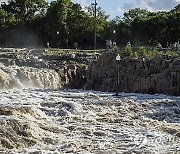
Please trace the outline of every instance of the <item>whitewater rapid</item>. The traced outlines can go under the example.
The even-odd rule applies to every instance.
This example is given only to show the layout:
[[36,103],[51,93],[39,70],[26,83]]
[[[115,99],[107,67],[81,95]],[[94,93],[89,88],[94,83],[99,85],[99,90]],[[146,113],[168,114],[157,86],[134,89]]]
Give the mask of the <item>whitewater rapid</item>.
[[60,78],[58,74],[55,70],[44,68],[25,67],[25,66],[20,67],[16,65],[5,66],[4,64],[0,63],[0,89],[20,88],[30,88],[34,87],[44,89],[57,89],[61,87]]
[[130,94],[120,93],[118,97],[112,96],[112,93],[105,93],[94,91],[66,90],[60,91],[44,90],[28,88],[30,89],[20,89],[0,90],[0,153],[8,153],[15,154],[20,153],[39,154],[43,153],[48,154],[75,153],[85,154],[96,153],[108,154],[135,153],[156,153],[160,154],[173,153],[180,153],[180,97],[160,95]]

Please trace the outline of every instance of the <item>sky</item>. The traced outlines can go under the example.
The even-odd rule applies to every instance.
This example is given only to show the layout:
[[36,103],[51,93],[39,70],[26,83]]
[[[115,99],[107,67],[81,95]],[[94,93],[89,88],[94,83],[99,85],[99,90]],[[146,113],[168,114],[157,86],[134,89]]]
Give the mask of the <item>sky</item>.
[[[179,4],[180,4],[180,0],[97,0],[97,2],[98,6],[102,8],[106,13],[108,15],[110,15],[110,19],[112,19],[117,16],[121,16],[122,17],[124,12],[126,12],[130,9],[137,8],[137,7],[139,8],[146,9],[150,11],[169,11]],[[82,5],[83,7],[88,6],[92,3],[94,3],[95,0],[72,0],[74,3],[78,3]],[[8,0],[0,0],[0,2],[3,2]],[[49,2],[53,0],[47,0]]]
[[[146,9],[150,11],[169,11],[179,4],[180,2],[180,0],[97,0],[97,2],[98,6],[102,8],[106,13],[108,16],[109,14],[111,19],[117,16],[121,16],[122,17],[124,12],[126,12],[130,9],[137,8],[137,7],[139,8]],[[87,6],[94,2],[94,0],[71,0],[75,3],[78,3],[82,5],[83,6]]]

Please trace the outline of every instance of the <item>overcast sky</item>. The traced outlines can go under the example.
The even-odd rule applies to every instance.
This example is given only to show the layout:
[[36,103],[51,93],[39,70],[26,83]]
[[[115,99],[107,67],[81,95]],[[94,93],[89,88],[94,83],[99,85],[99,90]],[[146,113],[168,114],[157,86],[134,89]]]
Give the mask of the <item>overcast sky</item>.
[[[99,6],[105,11],[107,15],[110,15],[110,18],[114,18],[116,16],[122,16],[125,11],[126,13],[129,9],[138,8],[136,7],[140,8],[147,9],[151,11],[168,11],[172,9],[180,3],[180,0],[97,0],[98,6]],[[94,2],[94,0],[71,0],[75,3],[78,3],[82,5],[83,6],[87,6]],[[0,0],[0,2],[3,2],[8,0]],[[52,0],[48,0],[49,3]]]

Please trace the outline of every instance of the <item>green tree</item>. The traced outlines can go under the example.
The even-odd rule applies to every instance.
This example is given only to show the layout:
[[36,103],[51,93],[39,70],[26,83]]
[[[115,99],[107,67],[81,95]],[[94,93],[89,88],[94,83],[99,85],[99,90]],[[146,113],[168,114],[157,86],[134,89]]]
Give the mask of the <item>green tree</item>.
[[47,4],[46,0],[9,0],[8,4],[5,3],[1,5],[3,9],[9,13],[11,13],[15,15],[16,19],[17,19],[23,22],[23,23],[32,21],[34,19],[40,15],[41,13],[41,15],[46,13]]
[[[106,15],[105,11],[103,11],[101,7],[98,7],[96,13],[97,13],[96,16],[96,28],[97,40],[97,44],[98,46],[102,46],[102,43],[104,47],[104,43],[106,39],[107,33],[106,34],[106,29],[108,26],[108,20],[109,16],[107,15]],[[94,21],[95,23],[94,18],[94,6],[92,3],[90,6],[86,7],[86,14],[88,15],[89,21],[89,31],[90,29],[89,34],[90,34],[89,36],[91,42],[92,40],[91,44],[93,44],[94,36]]]
[[91,22],[89,19],[89,18],[85,12],[83,11],[82,7],[78,4],[73,4],[71,8],[71,11],[68,12],[67,22],[68,32],[67,37],[68,35],[69,43],[72,47],[75,41],[82,45],[88,45],[88,37],[87,37],[92,30],[90,26]]
[[[48,39],[46,39],[51,41],[51,45],[56,46],[57,46],[58,43],[61,47],[66,46],[67,46],[67,40],[70,46],[73,47],[74,42],[78,42],[81,47],[86,46],[93,46],[94,34],[93,28],[94,24],[94,18],[93,14],[92,14],[94,10],[93,5],[92,5],[88,7],[83,10],[81,6],[79,4],[75,4],[70,0],[59,0],[57,1],[52,1],[47,11],[46,19],[44,29]],[[97,8],[97,36],[98,42],[104,41],[105,33],[104,28],[106,25],[108,16],[106,16],[104,11],[100,8]],[[59,32],[58,36],[57,32]]]
[[0,25],[1,31],[2,31],[9,28],[10,27],[14,26],[16,24],[16,20],[14,15],[11,13],[6,12],[4,9],[0,8]]
[[[71,8],[73,4],[71,1],[72,0],[60,0],[56,1],[53,1],[51,2],[49,7],[47,11],[45,22],[44,31],[46,34],[46,35],[50,41],[53,46],[57,46],[57,44],[61,44],[61,45],[65,43],[67,34],[68,34],[69,30],[67,23],[69,11],[71,11]],[[57,33],[58,31],[59,33],[59,34]]]
[[124,13],[123,15],[124,15],[123,19],[124,23],[125,23],[130,26],[133,21],[137,18],[143,18],[147,17],[148,14],[149,16],[149,11],[148,11],[145,9],[136,8],[134,9],[130,9],[129,11]]
[[31,44],[38,44],[40,39],[42,39],[38,36],[39,34],[37,28],[38,27],[39,28],[36,23],[44,16],[46,12],[47,4],[46,0],[9,0],[7,4],[5,3],[1,4],[1,8],[9,15],[13,17],[14,22],[12,26],[8,26],[9,21],[11,24],[11,18],[6,18],[6,31],[4,36],[5,44],[12,47],[12,46],[21,47],[31,46]]
[[154,45],[158,42],[160,42],[165,48],[167,44],[167,42],[172,43],[178,40],[180,36],[179,37],[180,32],[180,28],[179,24],[180,18],[180,12],[177,8],[179,7],[176,7],[176,8],[169,12],[162,11],[149,13],[147,16],[143,16],[137,17],[132,21],[131,26],[131,33],[134,38],[134,39],[138,40],[144,44],[149,45],[147,44]]
[[[130,39],[131,41],[130,36],[131,38],[129,31],[129,26],[127,26],[126,22],[125,24],[121,17],[116,17],[116,18],[110,21],[109,24],[109,30],[106,32],[110,33],[107,35],[112,37],[110,38],[117,42],[118,45],[122,45],[125,46]],[[115,33],[112,32],[115,30]]]
[[135,8],[136,9],[132,9],[127,12],[124,13],[123,15],[124,15],[122,19],[123,22],[122,22],[120,26],[122,30],[122,33],[125,37],[126,35],[126,40],[128,39],[132,41],[133,43],[133,40],[136,44],[138,42],[136,37],[134,36],[140,36],[138,35],[134,35],[134,32],[138,32],[135,30],[131,28],[134,27],[139,29],[139,22],[137,25],[138,20],[137,22],[138,19],[142,19],[146,18],[149,14],[150,12],[145,9]]
[[15,16],[11,13],[6,12],[4,9],[0,8],[0,42],[1,44],[5,44],[8,32],[8,28],[9,29],[16,25],[16,21]]

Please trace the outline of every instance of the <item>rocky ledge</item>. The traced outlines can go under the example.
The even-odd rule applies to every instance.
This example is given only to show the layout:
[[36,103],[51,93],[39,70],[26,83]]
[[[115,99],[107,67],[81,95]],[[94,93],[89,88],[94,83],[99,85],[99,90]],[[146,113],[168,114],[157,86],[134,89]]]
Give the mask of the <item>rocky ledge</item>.
[[[161,94],[176,95],[180,95],[180,57],[172,57],[170,56],[157,54],[153,59],[149,59],[145,57],[133,58],[125,57],[120,61],[119,74],[119,91],[124,92],[147,93],[154,94],[158,93]],[[117,73],[115,58],[117,54],[112,52],[108,52],[102,54],[96,61],[92,62],[88,70],[87,83],[85,87],[87,89],[91,89],[103,91],[116,91],[116,79]]]
[[[97,90],[101,91],[105,91],[114,92],[116,89],[117,64],[115,60],[117,53],[113,52],[94,53],[76,52],[66,52],[55,54],[46,53],[44,49],[0,49],[0,62],[7,67],[11,65],[24,66],[39,68],[47,68],[55,70],[59,74],[61,86],[65,88],[80,88]],[[133,58],[127,57],[123,57],[119,64],[119,91],[123,92],[127,92],[159,94],[180,95],[180,57],[175,57],[164,55],[157,54],[153,59],[149,59],[145,57]]]
[[46,52],[45,49],[31,49],[23,48],[25,49],[5,48],[1,48],[0,51],[0,63],[1,63],[7,67],[12,65],[23,66],[38,68],[45,68],[54,69],[59,74],[61,82],[61,86],[65,88],[83,88],[87,81],[86,74],[88,66],[91,62],[99,57],[99,53],[94,53],[74,52],[66,52],[55,54]]

